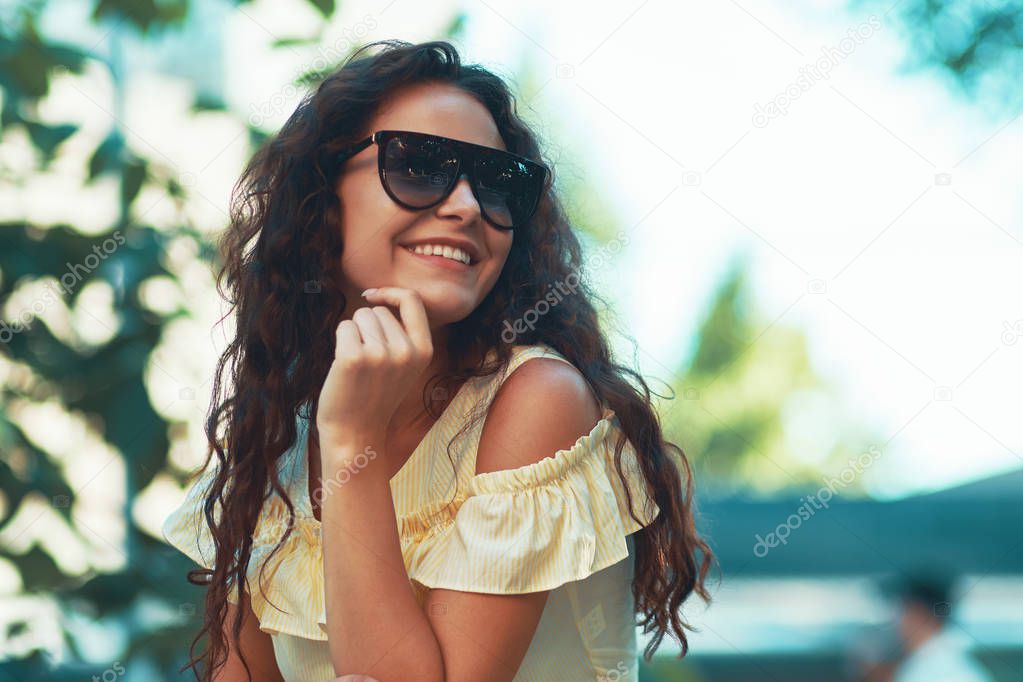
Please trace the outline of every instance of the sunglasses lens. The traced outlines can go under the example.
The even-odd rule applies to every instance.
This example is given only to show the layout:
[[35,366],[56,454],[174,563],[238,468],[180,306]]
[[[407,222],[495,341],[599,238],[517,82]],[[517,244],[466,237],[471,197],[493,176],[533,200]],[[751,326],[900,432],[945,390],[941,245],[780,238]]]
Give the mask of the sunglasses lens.
[[[403,132],[389,136],[384,144],[382,166],[384,182],[390,193],[401,203],[412,209],[420,209],[430,207],[442,199],[456,183],[458,175],[468,169],[460,167],[459,156],[460,150],[456,145],[431,135],[408,132]],[[524,224],[533,214],[543,187],[545,173],[542,167],[525,163],[512,155],[497,149],[477,154],[475,168],[475,191],[483,214],[495,225],[507,229]]]
[[493,222],[503,227],[508,228],[525,223],[534,211],[542,186],[543,174],[532,167],[506,155],[496,153],[481,155],[476,166],[477,189],[482,209]]
[[423,136],[406,134],[392,137],[388,140],[384,150],[384,176],[389,189],[401,201],[413,208],[424,208],[438,201],[453,183],[458,164],[456,152],[449,144]]

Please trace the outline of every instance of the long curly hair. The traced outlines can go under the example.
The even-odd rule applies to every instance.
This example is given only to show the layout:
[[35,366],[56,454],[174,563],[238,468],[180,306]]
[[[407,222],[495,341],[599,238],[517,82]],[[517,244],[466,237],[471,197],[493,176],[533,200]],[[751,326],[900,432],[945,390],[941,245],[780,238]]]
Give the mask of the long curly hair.
[[[202,473],[216,454],[220,466],[203,501],[203,514],[215,547],[214,569],[191,570],[188,580],[207,586],[204,625],[191,643],[189,667],[206,681],[227,661],[228,647],[223,629],[232,585],[245,585],[255,530],[264,502],[276,491],[288,508],[289,524],[272,557],[292,533],[295,508],[276,476],[278,460],[298,439],[295,416],[303,404],[315,405],[333,359],[333,347],[313,340],[333,338],[347,303],[342,293],[340,203],[336,193],[337,153],[357,141],[384,100],[400,88],[425,81],[453,85],[476,97],[489,111],[509,152],[541,160],[537,137],[518,116],[513,95],[500,77],[479,65],[463,64],[455,47],[443,40],[416,44],[386,39],[362,46],[305,97],[281,129],[256,151],[233,189],[229,225],[219,242],[222,261],[216,288],[236,313],[235,335],[218,361],[205,429],[209,447]],[[648,662],[667,632],[678,641],[684,656],[689,648],[685,630],[696,630],[680,617],[680,607],[693,591],[711,602],[703,581],[715,557],[695,529],[692,470],[680,447],[664,441],[649,387],[638,372],[614,363],[598,321],[594,293],[581,281],[578,287],[516,338],[522,344],[546,343],[576,366],[598,396],[617,414],[623,434],[616,446],[617,473],[625,437],[634,446],[642,475],[661,513],[635,536],[634,605],[645,633],[655,632],[644,653]],[[558,284],[578,278],[583,266],[582,251],[549,176],[537,210],[526,230],[517,231],[507,260],[494,287],[470,315],[449,327],[448,373],[431,377],[424,391],[424,406],[436,418],[430,395],[473,377],[488,376],[507,367],[512,345],[502,340],[503,321],[522,318]],[[210,642],[200,658],[192,654],[204,634]],[[230,630],[239,650],[241,613]],[[464,358],[491,358],[471,365]],[[230,365],[227,387],[221,380]]]

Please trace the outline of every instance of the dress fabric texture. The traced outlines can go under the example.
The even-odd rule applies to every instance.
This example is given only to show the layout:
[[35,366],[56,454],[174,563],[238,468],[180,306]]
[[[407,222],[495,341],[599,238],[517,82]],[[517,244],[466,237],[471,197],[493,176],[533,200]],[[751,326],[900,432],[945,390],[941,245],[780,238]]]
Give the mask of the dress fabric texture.
[[[638,663],[631,583],[634,573],[633,533],[654,521],[660,510],[647,492],[631,441],[624,444],[620,459],[638,522],[631,516],[625,491],[613,459],[621,428],[614,411],[603,404],[600,421],[571,446],[520,468],[475,474],[475,458],[485,420],[480,419],[446,451],[449,441],[464,427],[477,403],[489,407],[503,381],[521,364],[538,356],[570,361],[546,344],[515,345],[506,370],[466,381],[404,465],[390,481],[404,562],[419,605],[432,587],[504,595],[551,589],[535,634],[514,680],[518,682],[636,680]],[[287,682],[329,682],[335,677],[328,650],[320,522],[314,517],[308,493],[308,435],[311,424],[305,409],[297,410],[297,440],[279,460],[278,475],[296,510],[292,535],[272,557],[267,558],[288,527],[288,511],[281,497],[273,493],[266,502],[256,527],[245,586],[260,628],[271,635],[278,667]],[[214,472],[215,463],[194,482],[181,505],[164,521],[162,532],[167,541],[203,567],[211,568],[215,551],[202,512],[202,499]],[[229,600],[237,604],[237,586],[232,585]],[[265,562],[262,591],[256,581]]]

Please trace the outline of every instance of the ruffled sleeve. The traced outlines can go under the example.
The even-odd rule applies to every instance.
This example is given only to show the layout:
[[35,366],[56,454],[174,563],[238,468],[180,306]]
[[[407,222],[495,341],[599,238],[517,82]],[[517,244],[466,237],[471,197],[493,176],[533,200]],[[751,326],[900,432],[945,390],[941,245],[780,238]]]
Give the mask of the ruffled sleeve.
[[[283,500],[274,494],[266,501],[255,530],[246,577],[246,589],[252,610],[257,618],[261,630],[271,634],[284,633],[316,640],[326,640],[320,523],[313,517],[295,511],[291,533],[278,550],[274,549],[289,527],[289,512]],[[162,532],[168,543],[183,552],[199,565],[212,569],[215,558],[215,548],[202,512],[204,500],[216,471],[206,471],[189,490],[184,501],[163,523]],[[236,587],[231,584],[227,601],[238,604],[238,595]]]
[[630,441],[622,447],[621,463],[638,522],[630,514],[624,486],[614,462],[615,445],[621,433],[613,410],[606,407],[601,420],[571,447],[522,468],[474,474],[464,497],[444,520],[414,524],[424,529],[420,538],[405,538],[411,549],[407,564],[410,579],[426,587],[495,594],[515,594],[553,589],[565,583],[580,580],[629,556],[625,537],[654,521],[660,510],[648,494]]
[[[161,531],[166,541],[201,566],[208,569],[213,569],[216,553],[214,544],[203,514],[204,501],[216,474],[216,467],[211,465],[194,482],[187,492],[184,500],[164,521]],[[237,590],[232,587],[228,597],[231,603],[238,603]]]

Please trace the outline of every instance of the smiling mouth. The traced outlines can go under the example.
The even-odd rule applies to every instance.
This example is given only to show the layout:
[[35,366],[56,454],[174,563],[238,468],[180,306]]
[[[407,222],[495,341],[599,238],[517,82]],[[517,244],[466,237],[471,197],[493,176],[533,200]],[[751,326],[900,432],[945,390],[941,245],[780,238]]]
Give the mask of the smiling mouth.
[[413,247],[400,246],[400,248],[405,251],[410,255],[426,264],[456,272],[466,272],[475,267],[478,261],[467,264],[461,261],[445,257],[441,255],[429,255],[415,252]]

